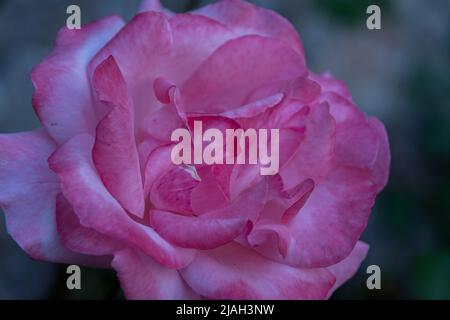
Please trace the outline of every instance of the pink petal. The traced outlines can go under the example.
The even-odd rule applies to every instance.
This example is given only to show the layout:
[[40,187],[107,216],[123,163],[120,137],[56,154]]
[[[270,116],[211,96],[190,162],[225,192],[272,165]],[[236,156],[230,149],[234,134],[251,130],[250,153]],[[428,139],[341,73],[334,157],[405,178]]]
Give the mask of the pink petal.
[[192,215],[191,200],[191,194],[193,190],[199,183],[199,181],[193,177],[192,173],[184,166],[178,166],[172,165],[172,167],[165,172],[163,172],[159,179],[155,182],[150,192],[150,200],[153,206],[158,209],[172,211],[176,212],[180,214]]
[[158,140],[162,144],[166,144],[171,143],[171,136],[173,132],[177,129],[185,127],[184,123],[178,114],[176,108],[172,105],[166,105],[151,113],[145,120],[145,128],[142,128],[142,136],[144,141],[148,139],[154,139]]
[[306,125],[306,135],[302,143],[300,143],[295,153],[285,165],[281,168],[279,173],[283,180],[284,185],[286,189],[290,189],[306,179],[313,179],[315,184],[325,177],[332,164],[334,147],[335,122],[329,112],[329,107],[325,104],[320,104],[313,107],[308,118]]
[[[156,78],[162,75],[166,67],[164,62],[171,50],[172,43],[170,27],[166,17],[163,13],[151,11],[141,13],[135,16],[105,47],[101,49],[92,61],[89,68],[91,76],[99,64],[110,56],[114,57],[119,67],[122,72],[135,108],[135,116],[138,121],[142,120],[149,111],[155,110],[161,105],[156,99],[151,89]],[[136,125],[139,129],[141,124],[137,121]]]
[[296,79],[291,83],[291,98],[294,99],[299,100],[304,103],[310,103],[316,99],[319,95],[321,91],[321,88],[319,84],[311,80],[306,77],[300,77]]
[[62,194],[58,194],[56,202],[56,219],[58,232],[65,247],[75,252],[91,255],[111,255],[115,251],[123,247],[123,244],[100,233],[93,229],[84,227],[81,225],[78,217],[69,203]]
[[87,71],[88,63],[99,49],[121,29],[124,24],[120,18],[113,16],[85,26],[79,30],[70,30],[65,27],[59,32],[55,50],[39,65],[33,69],[31,77],[36,89],[33,99],[33,106],[41,122],[53,139],[60,143],[64,142],[79,133],[93,133],[97,122]]
[[372,164],[371,168],[377,185],[377,191],[380,192],[386,185],[388,183],[391,158],[388,136],[386,130],[384,126],[378,119],[374,118],[370,118],[369,121],[372,126],[378,135],[378,151],[377,156]]
[[248,235],[246,241],[240,242],[244,245],[251,246],[257,251],[268,257],[286,257],[290,246],[292,242],[292,238],[290,230],[287,224],[294,219],[300,212],[309,197],[313,191],[314,187],[314,182],[310,179],[304,181],[297,186],[289,190],[285,190],[281,180],[278,176],[273,176],[269,182],[269,198],[270,202],[267,203],[259,218]]
[[193,257],[192,251],[173,246],[160,237],[154,230],[133,220],[107,191],[96,172],[91,159],[91,152],[93,144],[93,138],[88,135],[80,135],[75,137],[58,149],[49,160],[50,166],[60,177],[62,190],[65,197],[71,204],[82,226],[93,229],[106,236],[121,242],[128,246],[135,246],[161,263],[169,267],[177,268],[187,265]]
[[247,237],[248,245],[254,247],[255,251],[259,252],[265,255],[265,252],[278,252],[282,257],[286,257],[288,252],[289,247],[291,244],[292,239],[291,239],[289,230],[284,224],[278,223],[272,223],[257,223],[254,227],[251,232]]
[[241,35],[249,35],[253,34],[271,37],[281,39],[290,45],[297,52],[304,56],[304,50],[297,32],[290,22],[273,11],[258,7],[247,2],[238,0],[225,0],[206,6],[194,11],[195,14],[204,15],[223,23]]
[[171,100],[170,95],[170,90],[175,87],[177,86],[170,81],[164,78],[160,77],[156,78],[153,85],[153,90],[154,88],[156,98],[162,103],[165,104],[169,104]]
[[27,253],[35,259],[55,262],[70,263],[79,263],[85,265],[99,265],[96,260],[67,250],[61,243],[56,227],[55,209],[56,197],[60,190],[57,176],[48,168],[47,159],[55,147],[54,143],[42,129],[38,131],[5,135],[0,135],[0,184],[2,188],[0,194],[0,206],[4,210],[8,232]]
[[250,103],[235,109],[221,113],[220,116],[222,116],[234,119],[235,118],[246,118],[253,117],[261,113],[278,105],[284,98],[284,94],[280,93]]
[[160,12],[164,12],[166,16],[170,17],[175,15],[175,13],[169,10],[164,8],[159,0],[143,0],[139,8],[139,13],[150,11]]
[[311,73],[310,75],[310,79],[316,82],[321,86],[323,94],[324,93],[334,93],[339,95],[345,98],[346,99],[351,100],[351,96],[344,82],[334,79],[332,75],[328,72],[327,72],[320,75],[318,75]]
[[237,37],[236,33],[221,23],[207,17],[190,14],[177,14],[169,20],[171,30],[173,39],[172,58],[165,71],[170,80],[181,86],[208,56],[224,43]]
[[192,248],[204,250],[211,249],[221,246],[231,241],[251,227],[248,223],[248,220],[244,218],[226,218],[222,219],[210,218],[204,216],[196,217],[188,217],[179,215],[164,211],[156,210],[151,210],[151,217],[152,225],[160,235],[175,245],[186,248]]
[[321,96],[320,101],[327,102],[330,106],[330,112],[337,122],[336,131],[336,138],[335,155],[337,163],[341,165],[362,167],[370,169],[373,175],[373,179],[377,184],[378,191],[382,190],[387,182],[389,174],[390,155],[388,137],[383,124],[375,118],[369,118],[364,114],[349,100],[335,93],[327,93]]
[[96,138],[93,153],[93,161],[104,184],[111,193],[126,210],[139,217],[143,217],[145,208],[143,186],[137,149],[134,136],[133,113],[132,106],[127,93],[126,84],[119,69],[113,58],[111,56],[96,68],[93,78],[93,86],[96,91],[100,101],[108,105],[113,109],[101,120],[96,129]]
[[233,199],[226,205],[209,211],[202,214],[202,217],[219,218],[224,218],[228,219],[233,218],[244,218],[253,222],[256,222],[265,205],[268,194],[268,183],[266,178],[255,185],[240,193],[237,197]]
[[240,245],[232,243],[213,250],[199,252],[193,262],[180,272],[191,288],[201,295],[214,299],[325,299],[328,292],[333,285],[335,280],[332,274],[325,269],[300,269],[277,263],[264,258],[255,252]]
[[359,268],[362,262],[365,258],[370,247],[365,242],[358,241],[352,251],[345,259],[338,263],[326,268],[336,277],[336,281],[333,287],[330,291],[328,295],[331,296],[334,292],[337,289],[348,280],[353,277]]
[[162,175],[170,169],[175,166],[171,160],[171,154],[174,144],[169,144],[165,145],[162,145],[155,148],[153,150],[148,156],[146,165],[145,170],[145,180],[144,184],[145,196],[148,197],[154,185]]
[[143,0],[140,6],[139,12],[154,11],[159,12],[163,11],[163,7],[160,2],[159,0]]
[[344,168],[335,168],[324,181],[318,184],[301,210],[286,226],[290,233],[283,233],[281,236],[290,238],[290,245],[284,258],[279,252],[264,248],[258,251],[270,258],[293,266],[310,268],[323,267],[335,264],[349,255],[366,226],[376,194],[376,187],[372,180],[368,169]]
[[138,134],[149,126],[146,116],[151,112],[161,107],[161,103],[152,90],[156,79],[164,78],[176,85],[181,85],[206,58],[219,46],[235,36],[231,31],[221,24],[207,17],[197,16],[187,14],[177,15],[169,19],[166,15],[154,11],[140,13],[135,17],[97,54],[90,67],[91,75],[98,64],[111,55],[115,58],[123,73],[136,109],[136,125]]
[[132,249],[125,249],[115,253],[112,265],[117,272],[121,285],[127,299],[134,300],[178,300],[195,299],[198,297],[186,284],[179,274],[177,270],[170,269],[163,266],[158,263],[150,257],[142,253]]
[[192,76],[181,89],[184,101],[184,111],[196,113],[218,113],[231,110],[251,101],[245,101],[248,94],[268,82],[279,82],[294,79],[303,74],[305,70],[301,56],[280,40],[258,36],[246,36],[229,41],[220,47],[204,61]]
[[171,159],[171,154],[174,144],[160,145],[153,150],[148,157],[145,172],[145,194],[149,199],[155,208],[163,210],[174,211],[181,214],[192,215],[193,213],[191,202],[191,195],[193,191],[199,183],[196,173],[194,166],[181,166],[174,165]]

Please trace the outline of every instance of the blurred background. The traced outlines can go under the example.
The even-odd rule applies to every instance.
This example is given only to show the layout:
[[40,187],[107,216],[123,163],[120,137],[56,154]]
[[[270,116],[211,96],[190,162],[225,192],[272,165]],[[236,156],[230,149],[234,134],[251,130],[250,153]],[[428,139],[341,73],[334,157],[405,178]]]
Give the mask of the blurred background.
[[[306,50],[308,65],[315,72],[329,71],[347,84],[357,105],[366,112],[381,119],[388,129],[391,144],[392,164],[389,184],[379,197],[363,237],[372,247],[357,275],[336,292],[332,299],[450,299],[450,0],[256,0],[250,2],[275,10],[290,20],[300,33]],[[57,31],[66,23],[66,7],[74,3],[81,7],[83,24],[116,12],[129,21],[138,8],[140,0],[0,0],[0,132],[5,133],[34,129],[39,125],[30,105],[33,89],[29,76],[30,69],[40,62],[52,49]],[[0,299],[123,299],[114,271],[82,268],[82,290],[68,291],[66,287],[66,266],[33,261],[24,254],[6,232],[3,214],[0,214]],[[380,5],[382,15],[382,29],[370,31],[366,27],[366,8],[372,4]],[[367,290],[366,285],[366,267],[372,263],[381,267],[381,290]],[[173,11],[182,12],[214,1],[188,1],[162,0],[163,4]]]

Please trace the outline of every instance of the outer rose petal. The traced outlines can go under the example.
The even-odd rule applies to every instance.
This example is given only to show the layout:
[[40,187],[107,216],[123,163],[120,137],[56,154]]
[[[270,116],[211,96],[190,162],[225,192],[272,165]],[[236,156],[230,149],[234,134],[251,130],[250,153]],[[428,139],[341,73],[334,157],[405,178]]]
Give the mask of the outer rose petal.
[[[331,172],[322,171],[322,178],[318,180],[317,187],[304,207],[300,210],[291,223],[285,225],[277,226],[270,222],[256,224],[248,240],[253,244],[262,244],[255,249],[268,257],[294,266],[307,267],[321,267],[336,263],[344,258],[349,254],[365,227],[376,195],[386,182],[389,163],[389,152],[387,144],[387,139],[383,126],[371,119],[367,119],[350,101],[334,93],[322,95],[321,100],[330,104],[330,111],[337,123],[336,127],[334,151],[333,168]],[[305,152],[299,160],[290,164],[299,163],[321,149],[316,148],[313,152]],[[288,183],[295,177],[294,173],[285,174],[282,169],[280,173]],[[315,123],[311,130],[320,129],[319,124]],[[291,231],[286,233],[286,227]]]
[[193,12],[196,14],[204,15],[221,22],[242,35],[249,35],[253,34],[267,36],[281,39],[285,41],[304,57],[304,50],[297,32],[291,24],[285,18],[270,10],[258,7],[245,1],[237,0],[225,0],[203,7]]
[[236,33],[231,29],[219,22],[204,16],[200,16],[189,14],[179,14],[169,19],[173,39],[172,58],[165,71],[170,80],[180,86],[185,82],[204,60],[208,58],[216,49],[226,42],[237,37]]
[[63,195],[59,194],[57,197],[56,212],[56,217],[58,232],[65,247],[75,252],[91,255],[110,255],[114,252],[123,247],[125,245],[100,233],[93,229],[84,227],[81,225],[78,217],[73,210],[69,202],[65,199]]
[[143,185],[138,153],[134,133],[134,119],[132,102],[128,95],[126,84],[118,67],[113,57],[110,57],[97,67],[93,79],[93,86],[101,102],[109,105],[112,110],[101,120],[96,129],[96,137],[93,152],[93,160],[104,184],[115,198],[120,202],[123,207],[140,218],[144,216],[145,207]]
[[[348,145],[347,149],[351,154],[345,154],[345,150],[341,150],[341,153],[351,159],[356,151],[366,157],[364,162],[364,157],[355,157],[354,161],[359,159],[358,165],[367,167],[371,170],[377,185],[377,191],[380,192],[387,183],[389,174],[390,157],[389,145],[387,133],[383,124],[375,118],[368,118],[353,104],[350,94],[344,83],[333,78],[329,72],[321,75],[311,75],[312,79],[321,85],[323,93],[318,101],[327,101],[330,106],[330,111],[337,123],[343,130],[338,129],[337,131],[340,136],[338,139],[343,140],[342,146]],[[365,139],[359,138],[357,145],[350,139],[342,138],[351,128],[357,126],[364,128]],[[348,135],[361,136],[361,132],[358,129],[358,134],[354,134],[355,129]]]
[[163,12],[168,16],[172,16],[176,14],[169,10],[164,8],[159,0],[143,0],[139,8],[139,13],[150,11]]
[[0,195],[0,205],[5,212],[7,228],[11,235],[23,249],[34,259],[65,263],[74,262],[91,265],[95,260],[72,252],[62,247],[56,228],[55,210],[56,196],[60,190],[57,176],[48,168],[47,159],[54,149],[54,143],[42,129],[38,131],[7,135],[0,135],[0,184],[2,189]]
[[225,42],[237,36],[223,24],[206,17],[187,14],[177,15],[169,19],[164,14],[155,12],[144,12],[133,18],[119,34],[104,48],[99,52],[91,64],[91,74],[99,63],[109,56],[113,54],[124,74],[124,78],[129,86],[137,111],[136,116],[142,122],[137,128],[146,128],[145,116],[151,109],[155,110],[161,106],[151,89],[156,78],[164,77],[179,87],[193,72],[214,50]]
[[169,53],[172,45],[172,41],[169,23],[163,13],[149,11],[137,15],[101,50],[97,54],[90,64],[89,71],[91,76],[99,64],[110,56],[114,57],[123,74],[124,78],[134,102],[136,119],[143,119],[148,112],[160,106],[155,97],[151,89],[156,78],[163,75],[163,71],[166,67],[162,62]]
[[278,234],[289,243],[287,251],[284,257],[280,255],[278,251],[261,249],[261,253],[270,258],[293,266],[311,268],[328,266],[337,263],[349,255],[366,226],[376,194],[376,187],[372,180],[369,170],[357,168],[337,168],[332,171],[325,180],[318,184],[301,210],[286,226],[289,232],[282,231]]
[[331,296],[334,292],[337,289],[348,280],[356,273],[362,262],[365,258],[370,247],[364,242],[358,241],[349,256],[340,262],[327,268],[331,272],[333,273],[336,278],[336,281],[333,287],[327,296]]
[[65,198],[69,201],[83,226],[97,231],[107,236],[130,246],[135,246],[168,267],[177,268],[184,266],[192,260],[193,252],[185,249],[174,247],[159,236],[154,230],[131,219],[118,203],[108,192],[103,185],[92,164],[91,154],[93,138],[88,135],[80,135],[73,138],[56,151],[49,160],[50,166],[60,177],[62,190]]
[[377,156],[375,160],[372,164],[372,172],[375,178],[377,186],[377,191],[379,192],[385,187],[388,182],[389,176],[389,169],[391,160],[391,156],[389,146],[389,142],[387,132],[385,127],[378,119],[374,118],[370,118],[369,121],[372,126],[378,134],[379,143]]
[[73,136],[80,133],[93,133],[97,122],[87,71],[88,64],[91,59],[106,42],[114,36],[124,24],[120,18],[113,16],[85,26],[79,30],[70,30],[65,27],[59,32],[55,50],[47,57],[45,61],[33,69],[31,77],[36,89],[33,99],[33,106],[42,124],[53,139],[60,143],[65,142]]
[[163,11],[163,8],[159,0],[143,0],[141,4],[139,10],[139,12],[154,11],[159,12]]
[[123,290],[127,299],[138,300],[160,300],[164,299],[169,300],[175,300],[196,299],[197,295],[189,288],[179,274],[177,270],[169,269],[159,264],[151,258],[135,250],[129,249],[125,249],[115,253],[112,265],[117,272]]
[[[328,103],[330,107],[330,112],[336,121],[336,160],[339,165],[363,167],[370,169],[377,186],[378,192],[382,190],[387,182],[389,174],[390,155],[388,137],[384,125],[375,118],[368,117],[358,109],[351,101],[336,93],[332,92],[327,92],[320,97],[319,101]],[[328,83],[332,81],[339,83],[335,80],[327,79]]]
[[215,299],[324,299],[335,281],[334,276],[324,268],[314,269],[298,269],[266,259],[255,252],[239,245],[234,243],[212,250],[199,252],[193,262],[180,272],[191,288],[201,295]]
[[351,96],[344,82],[334,79],[332,75],[328,72],[327,72],[320,75],[315,75],[317,74],[310,73],[310,78],[321,86],[322,90],[322,92],[326,93],[327,92],[335,93],[347,99],[351,100]]

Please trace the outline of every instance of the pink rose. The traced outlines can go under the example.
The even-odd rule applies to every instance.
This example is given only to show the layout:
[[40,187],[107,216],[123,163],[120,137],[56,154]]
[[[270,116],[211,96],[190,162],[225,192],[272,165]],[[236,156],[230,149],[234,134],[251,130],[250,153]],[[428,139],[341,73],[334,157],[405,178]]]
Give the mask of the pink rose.
[[[219,2],[187,14],[174,15],[162,9],[157,1],[145,1],[141,12],[126,24],[117,16],[106,18],[77,30],[62,29],[58,35],[55,50],[31,73],[36,92],[32,104],[43,126],[36,131],[0,136],[0,204],[5,212],[8,230],[17,243],[32,257],[39,260],[115,268],[127,299],[181,299],[202,297],[216,299],[325,299],[355,273],[367,252],[368,246],[358,240],[366,225],[377,194],[387,183],[390,155],[385,127],[376,119],[365,116],[354,104],[344,84],[327,75],[314,75],[307,70],[302,43],[291,24],[275,13],[238,0]],[[171,133],[178,128],[190,128],[197,119],[204,127],[220,129],[276,128],[280,131],[279,170],[277,175],[260,175],[259,165],[175,165],[171,160]]]

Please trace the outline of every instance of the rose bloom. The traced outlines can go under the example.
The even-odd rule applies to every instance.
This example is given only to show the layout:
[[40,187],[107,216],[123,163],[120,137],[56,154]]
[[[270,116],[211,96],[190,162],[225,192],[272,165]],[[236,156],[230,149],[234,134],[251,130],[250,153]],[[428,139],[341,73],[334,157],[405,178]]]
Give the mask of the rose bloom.
[[[237,0],[216,3],[186,14],[173,15],[154,1],[144,1],[140,12],[128,24],[115,15],[74,30],[64,28],[59,32],[54,51],[30,74],[35,87],[32,105],[43,127],[31,132],[0,135],[0,204],[5,213],[8,232],[33,259],[115,269],[127,299],[326,299],[356,272],[367,253],[368,245],[358,240],[366,225],[377,194],[387,184],[390,156],[385,128],[377,119],[365,116],[355,105],[344,84],[328,74],[316,75],[307,70],[302,43],[292,25],[274,12]],[[193,121],[202,121],[204,129],[280,129],[280,167],[277,175],[260,175],[260,165],[176,165],[171,162],[172,132],[179,128],[192,129]]]

